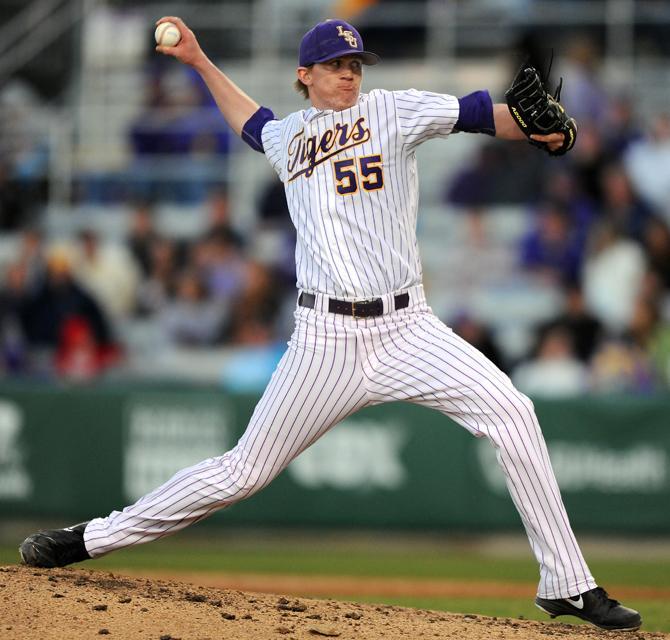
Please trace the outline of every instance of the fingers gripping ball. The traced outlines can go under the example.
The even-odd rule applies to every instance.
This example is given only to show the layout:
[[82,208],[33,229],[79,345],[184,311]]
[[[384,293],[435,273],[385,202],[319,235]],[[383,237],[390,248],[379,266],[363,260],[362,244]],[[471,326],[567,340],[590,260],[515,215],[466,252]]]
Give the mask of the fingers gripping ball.
[[179,29],[173,22],[164,22],[159,24],[155,31],[155,40],[158,45],[168,47],[174,47],[179,43],[181,36]]

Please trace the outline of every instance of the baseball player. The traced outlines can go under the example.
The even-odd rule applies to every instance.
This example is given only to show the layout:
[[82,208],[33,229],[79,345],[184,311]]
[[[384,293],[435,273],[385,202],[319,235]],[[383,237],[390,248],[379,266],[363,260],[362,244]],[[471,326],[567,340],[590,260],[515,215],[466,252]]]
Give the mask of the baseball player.
[[576,125],[546,90],[534,68],[521,69],[507,95],[507,104],[493,104],[487,91],[479,91],[461,98],[422,90],[360,92],[363,66],[379,63],[378,55],[364,50],[361,36],[353,26],[339,19],[319,23],[305,34],[300,44],[297,86],[311,105],[280,119],[250,98],[206,58],[191,30],[176,16],[159,19],[176,23],[183,37],[177,46],[156,48],[199,71],[231,128],[256,150],[264,153],[284,184],[291,217],[297,231],[296,261],[298,290],[294,333],[241,439],[232,450],[185,469],[129,507],[69,528],[38,532],[21,543],[20,554],[25,564],[42,567],[62,566],[169,535],[261,490],[303,451],[343,419],[365,406],[400,400],[420,404],[446,414],[476,436],[490,439],[541,570],[536,604],[551,616],[572,614],[605,629],[635,630],[642,624],[639,613],[616,602],[594,581],[572,531],[531,401],[513,387],[508,377],[433,314],[425,299],[415,231],[418,203],[418,183],[415,151],[422,142],[458,131],[483,133],[511,140],[528,140],[552,154],[562,154],[574,145]]

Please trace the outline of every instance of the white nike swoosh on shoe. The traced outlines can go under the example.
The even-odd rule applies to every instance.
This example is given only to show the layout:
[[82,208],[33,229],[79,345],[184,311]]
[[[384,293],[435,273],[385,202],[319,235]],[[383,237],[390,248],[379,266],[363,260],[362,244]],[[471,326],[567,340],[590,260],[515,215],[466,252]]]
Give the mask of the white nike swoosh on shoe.
[[584,601],[581,595],[575,600],[571,598],[565,599],[564,598],[565,601],[576,608],[580,610],[584,608]]

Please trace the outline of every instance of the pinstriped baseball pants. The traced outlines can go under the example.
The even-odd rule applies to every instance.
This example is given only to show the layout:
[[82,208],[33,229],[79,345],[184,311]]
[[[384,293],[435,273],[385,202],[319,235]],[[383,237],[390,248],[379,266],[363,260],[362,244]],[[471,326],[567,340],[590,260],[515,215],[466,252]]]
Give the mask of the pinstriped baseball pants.
[[365,320],[321,311],[319,303],[314,309],[296,308],[296,329],[242,437],[232,450],[177,472],[170,480],[125,509],[91,521],[85,532],[85,544],[92,557],[171,534],[255,493],[271,482],[290,462],[338,422],[365,406],[399,400],[423,405],[446,414],[477,437],[487,437],[493,445],[540,568],[539,597],[562,598],[579,594],[596,586],[572,532],[531,401],[513,387],[509,379],[484,356],[444,325],[428,308],[420,286],[410,290],[410,307]]

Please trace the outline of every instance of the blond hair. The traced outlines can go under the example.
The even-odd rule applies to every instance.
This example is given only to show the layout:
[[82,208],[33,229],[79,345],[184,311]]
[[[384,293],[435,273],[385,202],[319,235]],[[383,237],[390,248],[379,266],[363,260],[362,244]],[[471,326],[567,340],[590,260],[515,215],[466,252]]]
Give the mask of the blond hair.
[[308,88],[300,79],[296,79],[293,85],[295,90],[302,95],[305,100],[309,99],[309,95]]

